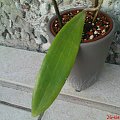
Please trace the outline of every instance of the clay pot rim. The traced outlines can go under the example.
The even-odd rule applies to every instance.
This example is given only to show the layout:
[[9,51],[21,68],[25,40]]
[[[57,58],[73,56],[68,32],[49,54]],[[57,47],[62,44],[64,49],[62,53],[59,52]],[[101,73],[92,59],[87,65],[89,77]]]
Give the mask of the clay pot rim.
[[[110,23],[110,27],[108,31],[103,35],[98,36],[98,37],[91,40],[87,40],[81,43],[83,44],[88,43],[92,43],[96,41],[96,42],[108,36],[110,32],[111,34],[113,27],[113,21],[111,17],[109,15],[102,11],[99,11],[99,13],[104,15],[104,17],[105,15],[107,19]],[[57,17],[55,14],[50,20],[49,22],[48,29],[49,29],[51,34],[55,37],[56,33],[53,31],[52,26],[52,25],[54,21]],[[65,10],[59,13],[62,15],[68,13],[70,11],[82,10],[84,9],[78,8],[73,8]]]

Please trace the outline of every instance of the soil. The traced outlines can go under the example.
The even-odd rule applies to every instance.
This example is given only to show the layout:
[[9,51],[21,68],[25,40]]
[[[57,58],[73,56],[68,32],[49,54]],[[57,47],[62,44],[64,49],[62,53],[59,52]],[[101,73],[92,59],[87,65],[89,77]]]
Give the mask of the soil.
[[[108,15],[101,13],[103,12],[99,12],[97,17],[95,18],[97,19],[93,22],[94,13],[92,12],[87,12],[85,23],[84,28],[82,39],[83,44],[84,43],[94,41],[99,39],[103,37],[108,34],[111,30],[112,29],[111,25],[112,21],[109,16],[106,16]],[[82,10],[71,10],[73,11],[68,11],[61,15],[62,17],[62,22],[64,26],[71,18],[72,18]],[[60,31],[60,28],[59,23],[57,18],[55,18],[51,23],[51,31],[54,36]]]

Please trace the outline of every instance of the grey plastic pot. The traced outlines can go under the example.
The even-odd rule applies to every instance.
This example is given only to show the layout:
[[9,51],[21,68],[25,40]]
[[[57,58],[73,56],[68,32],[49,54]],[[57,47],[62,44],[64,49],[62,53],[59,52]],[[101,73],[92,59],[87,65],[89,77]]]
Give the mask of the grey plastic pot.
[[[112,28],[108,35],[105,36],[96,41],[86,43],[82,43],[80,46],[80,48],[74,65],[69,76],[69,78],[68,80],[73,87],[74,87],[76,91],[80,91],[85,89],[92,85],[92,84],[98,80],[98,77],[104,64],[109,48],[112,41],[113,36],[115,28],[115,24],[111,17],[110,18],[112,22]],[[50,44],[54,38],[54,36],[51,32],[50,27],[51,23],[55,18],[55,16],[53,16],[49,22],[48,25],[48,33],[50,40],[49,38]],[[108,16],[109,17],[108,15],[102,12],[104,14]],[[65,11],[61,13],[64,14],[62,13],[67,12]],[[69,11],[68,9],[67,11]]]

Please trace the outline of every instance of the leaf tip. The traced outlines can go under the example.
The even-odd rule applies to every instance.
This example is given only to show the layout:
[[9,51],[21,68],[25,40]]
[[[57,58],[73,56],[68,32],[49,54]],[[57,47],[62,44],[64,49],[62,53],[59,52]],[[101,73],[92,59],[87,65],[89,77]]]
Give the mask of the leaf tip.
[[34,110],[32,106],[31,115],[32,113],[32,117],[35,117],[39,115],[37,114],[35,108]]
[[31,110],[32,117],[36,117],[40,115],[40,112],[37,111],[37,109],[33,109],[33,106],[32,108],[32,112]]
[[37,110],[37,107],[34,101],[34,99],[32,99],[32,108],[31,113],[33,117],[37,117],[39,114]]

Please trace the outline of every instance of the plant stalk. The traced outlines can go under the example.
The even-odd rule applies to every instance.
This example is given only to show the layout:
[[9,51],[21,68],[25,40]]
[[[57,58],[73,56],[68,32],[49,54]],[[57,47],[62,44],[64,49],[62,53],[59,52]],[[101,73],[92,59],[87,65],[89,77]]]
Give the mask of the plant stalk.
[[57,15],[60,26],[61,29],[63,25],[62,20],[58,7],[56,0],[52,0],[56,14]]
[[[94,22],[96,18],[101,7],[104,0],[100,0],[100,2],[99,4],[99,0],[95,0],[95,5],[97,5],[96,8],[98,5],[98,8],[94,14],[93,22]],[[97,2],[98,2],[98,3],[97,4]]]
[[95,7],[97,7],[99,3],[99,0],[95,0]]

